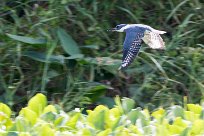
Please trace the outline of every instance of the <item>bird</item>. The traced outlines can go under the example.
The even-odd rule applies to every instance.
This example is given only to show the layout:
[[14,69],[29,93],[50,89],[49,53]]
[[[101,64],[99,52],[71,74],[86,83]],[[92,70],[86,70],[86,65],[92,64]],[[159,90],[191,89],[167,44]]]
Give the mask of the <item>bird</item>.
[[116,27],[108,30],[108,31],[125,32],[126,34],[126,36],[123,45],[123,54],[122,61],[121,65],[118,70],[123,70],[127,68],[133,61],[134,59],[138,54],[141,47],[141,44],[143,40],[150,48],[155,49],[165,49],[165,43],[161,37],[160,35],[163,34],[167,33],[164,31],[157,30],[147,25],[141,24],[118,24],[120,25],[116,25]]

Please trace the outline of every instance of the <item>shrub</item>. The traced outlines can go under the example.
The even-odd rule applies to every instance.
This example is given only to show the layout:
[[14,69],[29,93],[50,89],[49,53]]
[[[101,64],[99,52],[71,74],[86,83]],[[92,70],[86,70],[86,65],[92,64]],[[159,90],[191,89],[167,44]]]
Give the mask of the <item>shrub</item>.
[[42,94],[39,93],[34,96],[28,103],[27,107],[21,109],[18,116],[14,118],[11,116],[12,112],[8,106],[0,102],[0,133],[2,136],[6,135],[10,135],[29,136],[34,135],[43,136],[47,135],[52,136],[56,135],[65,136],[72,136],[76,135],[87,136],[106,136],[110,135],[125,136],[131,136],[154,135],[160,136],[177,135],[185,136],[194,135],[199,135],[204,134],[204,111],[202,106],[195,104],[187,104],[187,109],[181,107],[176,105],[171,106],[167,109],[160,108],[151,113],[146,109],[142,109],[139,107],[135,109],[135,103],[132,99],[126,98],[120,99],[116,96],[115,101],[116,105],[111,110],[105,106],[101,105],[97,106],[94,110],[87,110],[87,114],[83,114],[82,111],[83,109],[76,108],[76,109],[67,113],[58,105],[48,105],[46,97]]

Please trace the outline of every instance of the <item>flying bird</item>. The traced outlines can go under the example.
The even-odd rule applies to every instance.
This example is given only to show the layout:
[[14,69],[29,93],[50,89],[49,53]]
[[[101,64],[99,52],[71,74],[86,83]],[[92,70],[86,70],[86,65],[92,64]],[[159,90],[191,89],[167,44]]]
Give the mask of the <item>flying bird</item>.
[[126,32],[126,35],[125,40],[123,44],[123,54],[122,63],[120,67],[119,66],[119,70],[127,68],[133,61],[134,59],[138,54],[141,47],[141,45],[142,39],[150,48],[155,49],[165,49],[165,44],[163,40],[160,35],[165,33],[167,32],[163,31],[157,30],[147,25],[141,24],[122,24],[118,25],[114,28],[113,28],[108,31],[125,32]]

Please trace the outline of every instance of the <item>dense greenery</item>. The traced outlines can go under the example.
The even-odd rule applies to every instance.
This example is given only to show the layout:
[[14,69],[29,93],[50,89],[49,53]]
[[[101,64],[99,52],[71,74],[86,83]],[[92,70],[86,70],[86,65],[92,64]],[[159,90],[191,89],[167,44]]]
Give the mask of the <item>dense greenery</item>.
[[48,105],[45,95],[38,94],[29,100],[27,107],[21,109],[19,115],[15,118],[10,118],[12,113],[10,109],[6,104],[0,103],[0,122],[0,132],[1,136],[7,135],[30,136],[45,136],[47,135],[52,136],[56,135],[61,136],[126,136],[148,136],[146,135],[167,136],[173,135],[182,136],[200,136],[204,134],[204,109],[202,106],[193,104],[187,104],[185,108],[179,107],[181,106],[174,105],[165,110],[161,108],[151,113],[147,109],[143,109],[139,108],[134,109],[135,105],[134,100],[128,98],[124,98],[121,100],[116,96],[115,101],[116,105],[110,109],[102,105],[97,106],[94,110],[87,110],[88,115],[80,113],[82,109],[77,108],[74,110],[67,113],[62,110],[58,105]]
[[[203,3],[199,0],[159,0],[155,1],[145,0],[105,0],[101,1],[93,0],[46,0],[42,1],[34,0],[2,0],[0,8],[0,101],[13,107],[13,110],[18,111],[26,102],[29,98],[38,92],[45,93],[50,101],[63,105],[66,111],[75,107],[92,107],[91,103],[100,104],[105,104],[112,108],[114,102],[112,98],[116,95],[130,97],[135,100],[137,105],[151,109],[161,105],[165,107],[173,103],[181,105],[183,96],[187,96],[189,102],[194,103],[199,102],[204,96],[204,25],[204,20]],[[163,35],[167,49],[163,51],[152,50],[144,45],[139,55],[132,65],[123,73],[117,71],[121,61],[122,55],[122,45],[125,33],[112,33],[105,31],[119,23],[143,23],[168,32],[166,35]]]

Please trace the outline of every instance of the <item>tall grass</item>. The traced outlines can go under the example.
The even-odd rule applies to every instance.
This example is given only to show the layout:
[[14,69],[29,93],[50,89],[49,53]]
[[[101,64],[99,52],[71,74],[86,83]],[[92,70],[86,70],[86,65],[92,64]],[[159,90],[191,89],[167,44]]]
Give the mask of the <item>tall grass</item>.
[[[111,105],[112,101],[111,97],[117,95],[127,96],[133,98],[141,106],[151,107],[160,106],[166,107],[172,103],[182,104],[183,96],[187,96],[189,102],[198,102],[204,97],[204,47],[203,42],[204,30],[203,21],[204,16],[202,3],[198,0],[193,1],[187,0],[167,0],[152,1],[146,0],[142,1],[124,0],[103,1],[91,0],[77,1],[79,0],[40,1],[22,0],[17,1],[8,1],[4,0],[1,5],[0,10],[0,50],[1,55],[0,62],[0,100],[14,107],[22,106],[25,101],[37,92],[45,92],[53,102],[61,102],[68,110],[76,105],[86,105],[92,103],[103,103]],[[149,48],[144,45],[141,52],[138,57],[125,73],[118,73],[116,70],[119,65],[122,54],[122,45],[125,34],[111,33],[105,31],[119,23],[143,23],[151,26],[157,29],[165,30],[169,33],[163,36],[166,43],[167,48],[164,52],[147,49]],[[7,33],[11,34],[24,36],[24,38],[42,39],[46,39],[45,43],[40,43],[33,44],[17,39],[13,39],[6,35]],[[57,33],[60,27],[70,36],[69,41],[65,46],[71,46],[66,50],[63,45],[63,40]],[[80,53],[70,54],[72,48],[78,48]],[[72,47],[74,40],[77,46]],[[68,36],[65,36],[66,41]],[[70,38],[72,41],[70,45]]]

